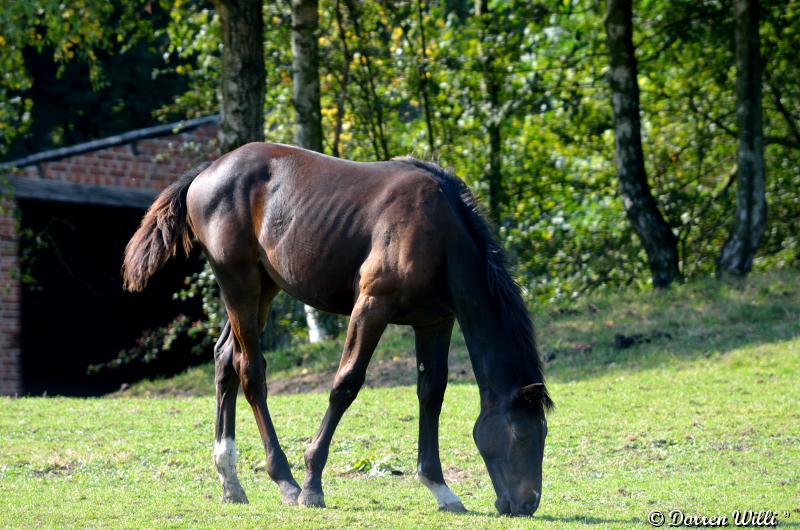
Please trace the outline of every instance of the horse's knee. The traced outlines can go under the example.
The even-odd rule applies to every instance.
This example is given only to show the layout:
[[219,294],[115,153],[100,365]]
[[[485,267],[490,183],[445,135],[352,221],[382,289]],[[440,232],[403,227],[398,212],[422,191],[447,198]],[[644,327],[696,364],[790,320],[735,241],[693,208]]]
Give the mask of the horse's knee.
[[215,382],[218,388],[226,388],[235,383],[238,376],[236,373],[233,362],[233,348],[231,344],[219,346],[219,349],[215,348]]
[[421,379],[417,387],[417,394],[420,404],[425,405],[430,403],[433,404],[440,403],[443,401],[447,385],[446,377],[441,380]]
[[365,380],[365,374],[348,371],[336,377],[334,384],[329,397],[329,401],[332,406],[349,407],[356,398]]
[[259,355],[254,358],[247,359],[243,359],[239,368],[239,375],[246,398],[250,401],[255,398],[261,395],[266,395],[266,360]]
[[227,320],[214,347],[214,356],[215,360],[219,358],[230,346],[229,338],[230,336],[230,324]]

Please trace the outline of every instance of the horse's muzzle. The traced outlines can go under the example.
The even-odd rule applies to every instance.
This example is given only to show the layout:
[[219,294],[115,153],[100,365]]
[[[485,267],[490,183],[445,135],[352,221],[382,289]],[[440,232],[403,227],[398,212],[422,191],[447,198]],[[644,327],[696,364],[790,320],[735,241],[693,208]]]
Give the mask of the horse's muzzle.
[[501,515],[522,516],[532,516],[539,506],[541,498],[540,494],[533,492],[533,499],[526,502],[513,502],[507,494],[502,495],[495,503],[495,507]]

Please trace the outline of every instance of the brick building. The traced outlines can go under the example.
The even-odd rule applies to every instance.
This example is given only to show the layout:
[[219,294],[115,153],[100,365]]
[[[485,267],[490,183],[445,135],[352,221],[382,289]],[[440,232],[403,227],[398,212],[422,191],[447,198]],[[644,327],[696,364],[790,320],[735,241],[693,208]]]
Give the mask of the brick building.
[[142,129],[70,147],[41,152],[0,165],[0,395],[48,392],[82,394],[73,387],[84,379],[80,372],[69,373],[73,362],[86,374],[85,363],[111,358],[145,327],[158,324],[155,313],[171,303],[165,291],[174,291],[174,279],[186,273],[178,267],[157,295],[132,295],[123,292],[118,284],[122,250],[145,211],[159,191],[200,161],[215,158],[218,117],[213,116]]

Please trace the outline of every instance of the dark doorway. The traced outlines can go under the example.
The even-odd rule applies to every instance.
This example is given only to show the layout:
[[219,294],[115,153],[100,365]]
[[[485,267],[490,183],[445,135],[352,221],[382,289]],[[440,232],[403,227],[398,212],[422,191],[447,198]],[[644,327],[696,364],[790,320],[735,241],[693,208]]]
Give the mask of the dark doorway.
[[116,357],[119,351],[131,347],[144,330],[164,326],[180,313],[194,319],[201,315],[200,303],[175,301],[172,296],[181,286],[185,277],[201,267],[200,257],[174,259],[154,277],[144,293],[133,294],[122,291],[120,272],[124,247],[136,229],[144,212],[140,209],[29,200],[18,202],[21,213],[20,262],[23,283],[21,337],[23,389],[25,394],[96,395],[117,390],[121,384],[146,377],[171,374],[202,360],[191,354],[189,340],[180,341],[153,363],[132,365],[128,368],[92,374],[86,373],[89,365],[107,362]]

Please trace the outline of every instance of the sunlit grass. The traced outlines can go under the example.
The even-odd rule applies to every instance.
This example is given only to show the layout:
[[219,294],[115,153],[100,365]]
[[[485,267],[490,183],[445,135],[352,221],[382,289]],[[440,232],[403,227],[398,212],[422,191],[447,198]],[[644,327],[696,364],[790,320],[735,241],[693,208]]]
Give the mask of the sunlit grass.
[[[762,509],[780,512],[779,522],[798,523],[800,519],[800,314],[797,275],[759,276],[743,290],[710,282],[681,287],[671,292],[600,298],[550,313],[538,312],[537,322],[545,354],[554,358],[549,364],[550,387],[558,409],[552,414],[545,458],[544,500],[533,521],[495,516],[491,483],[471,438],[471,426],[478,412],[477,390],[472,383],[454,382],[448,390],[442,420],[442,460],[450,482],[472,513],[464,516],[437,513],[433,497],[412,478],[416,463],[417,407],[413,385],[364,390],[338,429],[325,476],[328,510],[281,507],[277,490],[263,471],[264,454],[249,408],[243,400],[238,411],[239,470],[251,502],[248,506],[221,505],[220,488],[212,465],[213,397],[89,399],[33,398],[0,400],[0,527],[204,527],[329,528],[333,526],[511,528],[591,526],[597,528],[643,527],[648,511],[678,509],[694,515],[730,515],[731,510]],[[328,396],[314,393],[270,397],[270,404],[282,442],[300,480],[302,455],[324,412]],[[383,355],[409,355],[410,335],[397,329]],[[382,463],[402,475],[373,476],[353,469],[362,463]],[[613,346],[615,335],[639,335],[642,342],[623,349]],[[454,355],[463,355],[463,342],[455,342]]]

